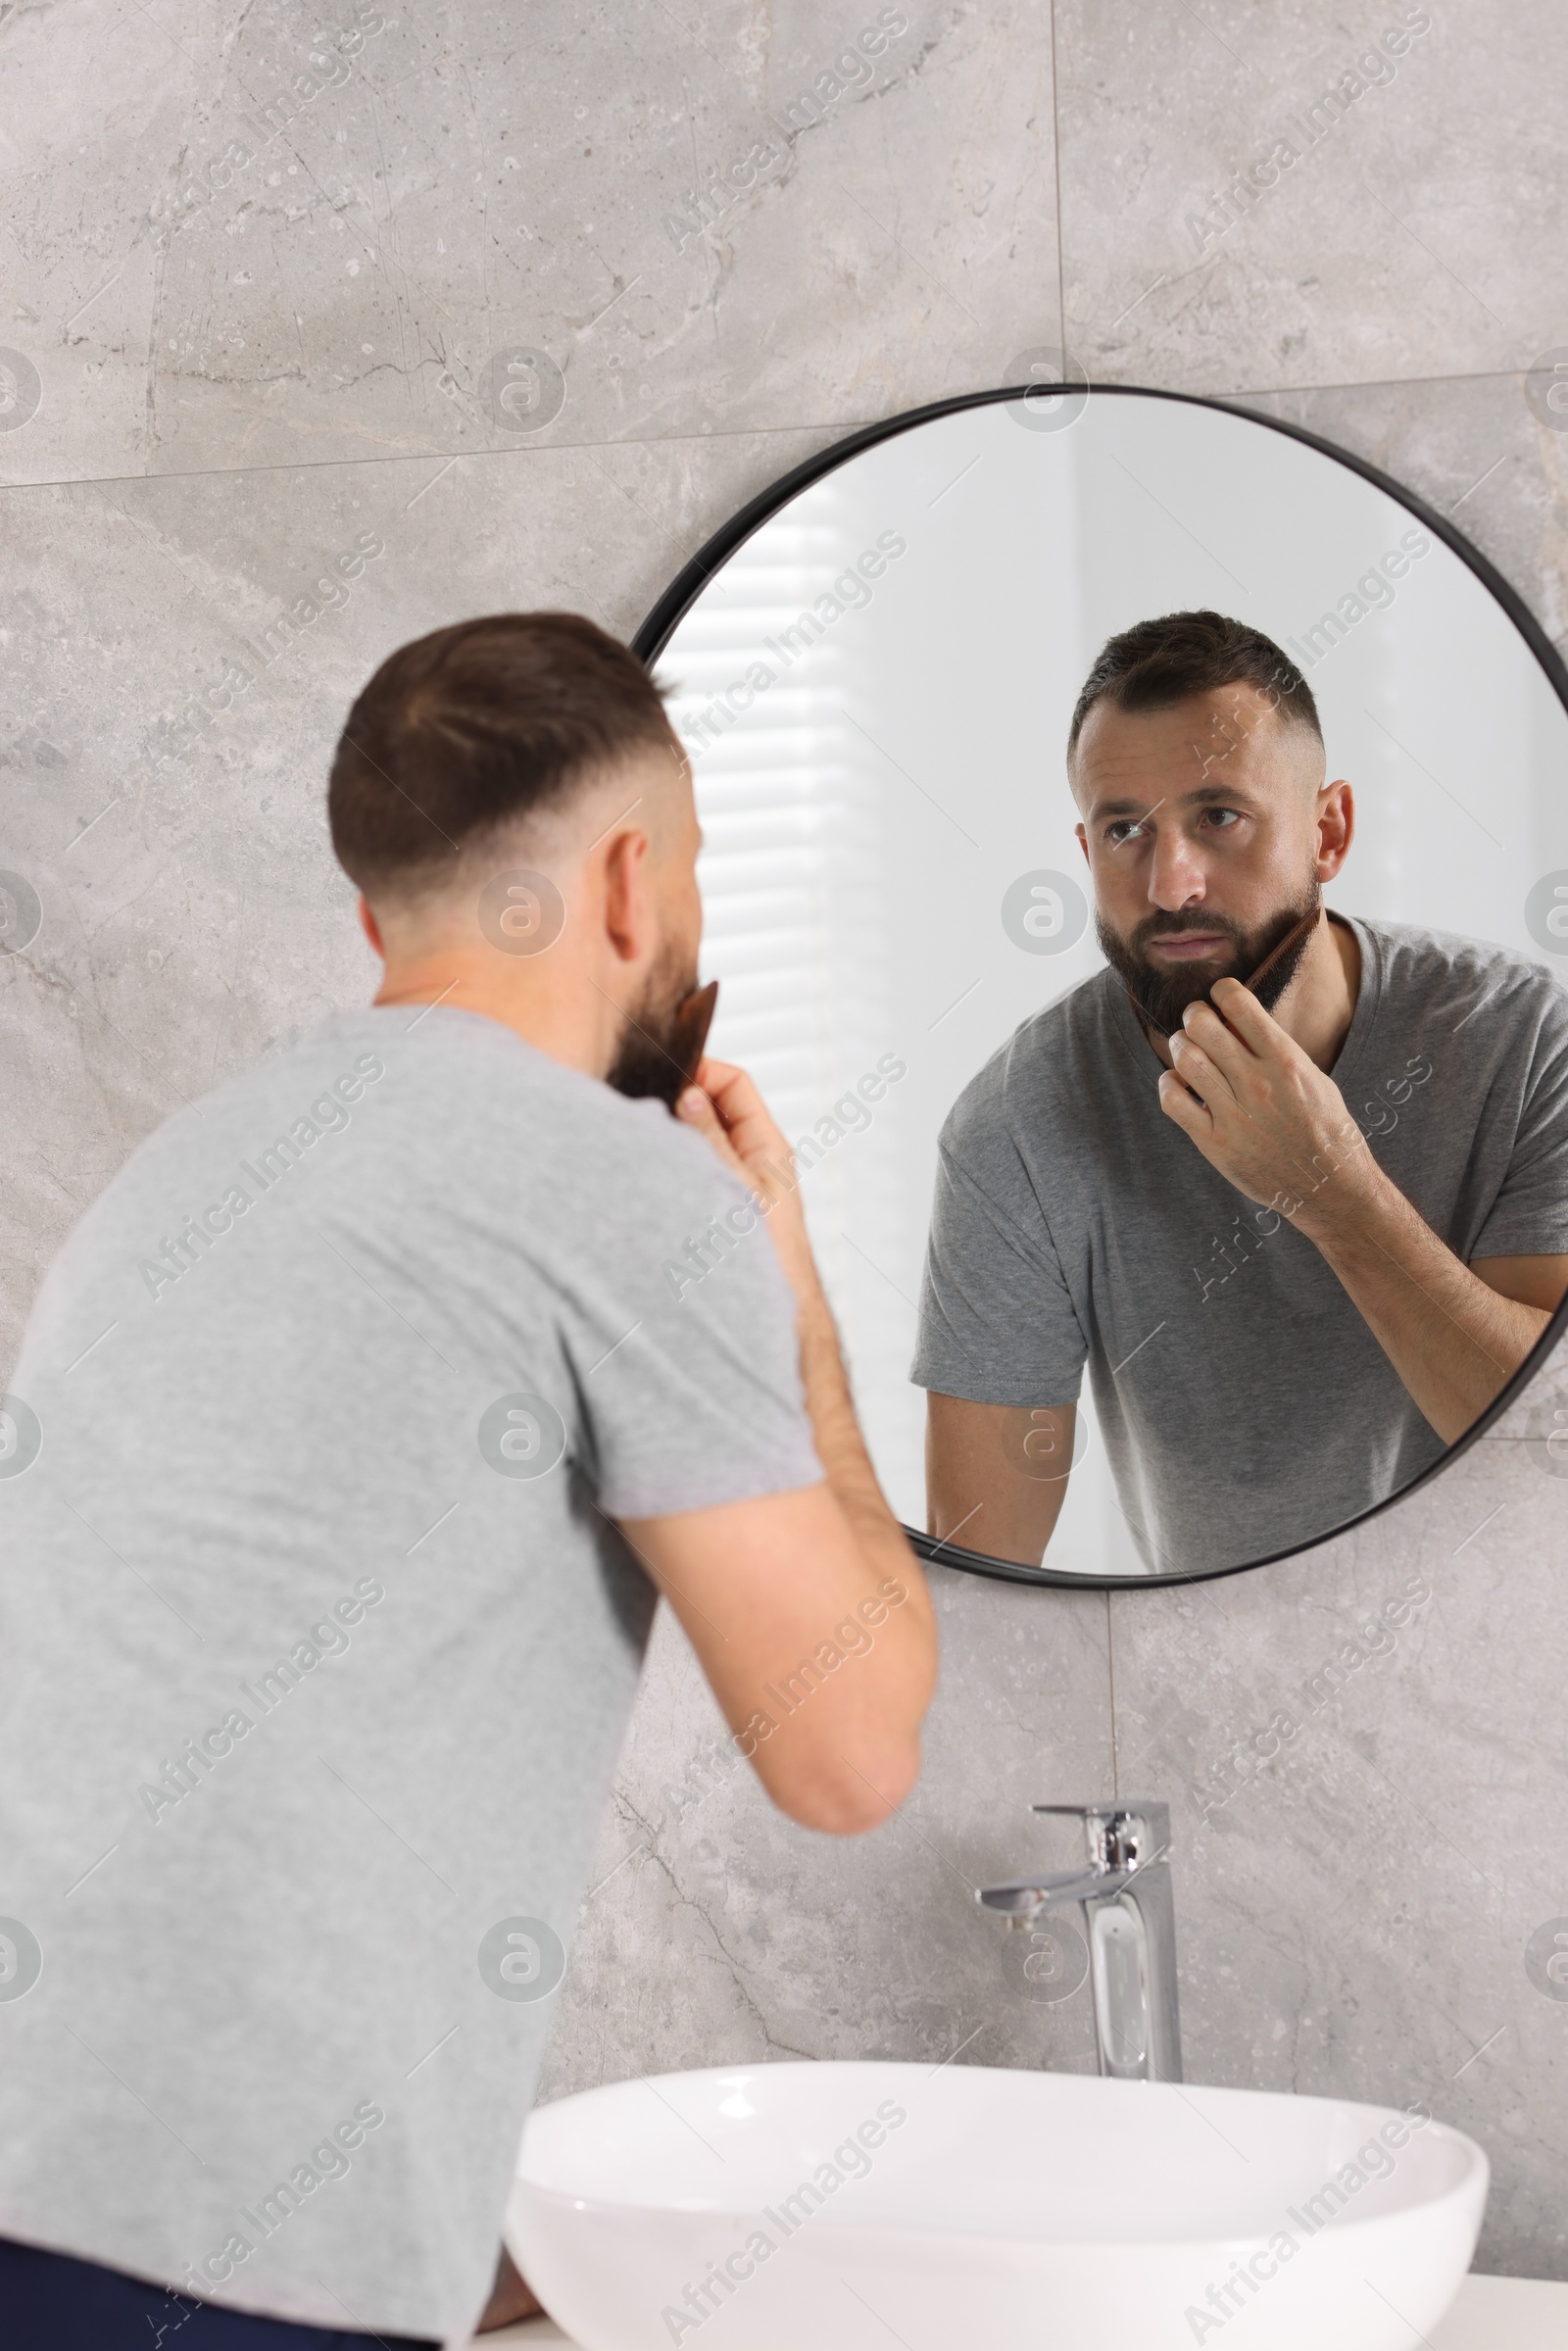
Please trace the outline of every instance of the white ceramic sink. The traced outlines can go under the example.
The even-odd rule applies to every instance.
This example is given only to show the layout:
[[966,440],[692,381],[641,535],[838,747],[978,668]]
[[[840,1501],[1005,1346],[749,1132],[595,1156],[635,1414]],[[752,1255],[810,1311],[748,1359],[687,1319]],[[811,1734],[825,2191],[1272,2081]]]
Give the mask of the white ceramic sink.
[[[1568,2351],[1568,2283],[1471,2274],[1463,2282],[1453,2307],[1428,2337],[1427,2351]],[[471,2351],[575,2351],[566,2335],[544,2316],[475,2337]],[[1011,2344],[967,2336],[950,2346],[950,2351],[1015,2351]]]
[[826,2063],[711,2070],[617,2083],[536,2109],[527,2126],[506,2231],[514,2257],[555,2320],[583,2351],[660,2351],[700,2341],[702,2351],[943,2351],[984,2343],[1049,2351],[1183,2351],[1223,2340],[1230,2351],[1410,2351],[1449,2308],[1469,2266],[1488,2191],[1488,2161],[1474,2142],[1439,2123],[1334,2100],[951,2065]]

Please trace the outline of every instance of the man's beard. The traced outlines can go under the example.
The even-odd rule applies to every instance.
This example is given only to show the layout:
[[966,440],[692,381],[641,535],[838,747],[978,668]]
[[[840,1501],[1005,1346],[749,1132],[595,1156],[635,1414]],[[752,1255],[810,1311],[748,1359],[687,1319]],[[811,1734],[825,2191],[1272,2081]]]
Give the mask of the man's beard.
[[[1248,933],[1231,919],[1200,908],[1170,913],[1156,912],[1140,923],[1127,941],[1114,934],[1097,911],[1096,926],[1101,949],[1151,1025],[1167,1035],[1179,1028],[1188,1004],[1206,999],[1217,978],[1231,975],[1248,985],[1249,978],[1290,933],[1321,910],[1321,889],[1313,875],[1302,898],[1282,907],[1254,932]],[[1150,941],[1195,931],[1222,933],[1232,944],[1218,970],[1212,960],[1161,968],[1146,955]],[[1307,927],[1265,973],[1254,992],[1264,1010],[1272,1010],[1294,978],[1314,933]]]
[[697,985],[696,961],[671,946],[662,953],[650,972],[642,997],[628,1013],[614,1059],[607,1075],[609,1085],[632,1098],[657,1097],[672,1109],[687,1080],[679,1044],[681,1009]]

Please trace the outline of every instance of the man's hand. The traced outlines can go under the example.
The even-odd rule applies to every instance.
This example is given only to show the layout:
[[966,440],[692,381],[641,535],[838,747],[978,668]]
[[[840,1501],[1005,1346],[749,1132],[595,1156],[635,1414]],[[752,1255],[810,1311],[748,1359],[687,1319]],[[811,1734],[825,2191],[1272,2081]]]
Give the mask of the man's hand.
[[776,1250],[800,1304],[815,1303],[821,1292],[805,1223],[792,1150],[764,1103],[755,1081],[744,1068],[706,1057],[699,1067],[697,1082],[682,1095],[676,1106],[680,1120],[705,1136],[719,1157],[750,1187],[765,1214]]
[[1188,1005],[1183,1026],[1169,1040],[1175,1068],[1160,1075],[1158,1090],[1162,1108],[1217,1171],[1253,1201],[1292,1217],[1334,1177],[1339,1191],[1353,1183],[1365,1154],[1365,1143],[1337,1087],[1241,983],[1228,977],[1215,983],[1212,1004],[1200,1002]]
[[1213,1004],[1192,1004],[1170,1043],[1175,1069],[1158,1080],[1162,1107],[1218,1172],[1250,1199],[1287,1216],[1331,1266],[1430,1425],[1447,1444],[1455,1442],[1488,1406],[1537,1344],[1558,1295],[1555,1259],[1486,1260],[1490,1272],[1478,1274],[1455,1256],[1380,1166],[1336,1087],[1237,980],[1216,982]]

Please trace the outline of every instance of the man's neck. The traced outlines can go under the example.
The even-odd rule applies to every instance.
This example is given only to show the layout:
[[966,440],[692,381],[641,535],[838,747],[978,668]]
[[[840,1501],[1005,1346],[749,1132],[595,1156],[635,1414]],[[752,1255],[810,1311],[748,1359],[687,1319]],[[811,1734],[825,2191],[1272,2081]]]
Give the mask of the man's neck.
[[609,997],[580,974],[567,975],[564,966],[547,972],[542,957],[525,974],[514,966],[498,975],[493,968],[499,957],[487,957],[488,969],[477,966],[463,955],[436,953],[388,964],[373,1002],[376,1006],[433,1004],[479,1014],[506,1026],[530,1047],[566,1065],[602,1079],[612,1058],[620,1018]]
[[[1330,1071],[1339,1055],[1352,1020],[1359,992],[1361,957],[1359,943],[1352,927],[1324,908],[1292,981],[1270,1015],[1321,1070]],[[1174,1066],[1168,1041],[1140,1014],[1141,1023],[1156,1054],[1167,1067]]]

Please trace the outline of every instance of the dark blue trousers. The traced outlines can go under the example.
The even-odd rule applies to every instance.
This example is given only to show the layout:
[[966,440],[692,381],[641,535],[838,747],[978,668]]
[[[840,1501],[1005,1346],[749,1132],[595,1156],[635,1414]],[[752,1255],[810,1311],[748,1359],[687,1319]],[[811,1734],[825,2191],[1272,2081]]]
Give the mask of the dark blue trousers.
[[389,2351],[438,2351],[426,2340],[327,2329],[222,2309],[150,2285],[119,2272],[68,2256],[0,2238],[0,2341],[7,2351],[364,2351],[378,2341]]

